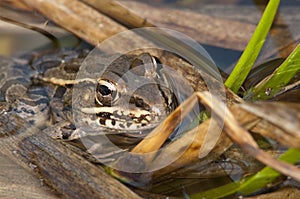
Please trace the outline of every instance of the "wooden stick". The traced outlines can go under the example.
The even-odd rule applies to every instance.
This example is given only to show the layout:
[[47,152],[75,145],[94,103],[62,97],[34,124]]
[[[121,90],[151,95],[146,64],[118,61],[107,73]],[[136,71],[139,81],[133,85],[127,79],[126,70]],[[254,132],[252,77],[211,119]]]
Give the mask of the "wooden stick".
[[85,40],[94,45],[96,45],[100,42],[115,34],[126,30],[126,28],[107,17],[99,13],[90,7],[78,1],[74,0],[42,0],[38,1],[34,0],[22,0],[27,6],[41,13],[59,25],[70,31]]
[[24,167],[29,171],[34,173],[47,184],[63,195],[66,198],[134,198],[138,199],[140,197],[118,181],[110,176],[100,167],[98,167],[89,162],[82,157],[76,154],[58,142],[52,139],[44,133],[33,127],[25,121],[15,115],[8,115],[1,115],[0,132],[10,133],[7,138],[1,138],[0,145],[1,152]]
[[[28,8],[33,9],[41,13],[58,24],[94,45],[95,45],[112,35],[125,30],[123,26],[108,18],[107,15],[130,28],[154,26],[169,28],[183,33],[202,43],[210,45],[238,50],[243,50],[255,29],[255,25],[247,23],[224,19],[207,15],[168,8],[153,7],[139,2],[122,2],[123,6],[114,1],[105,0],[101,1],[93,0],[81,0],[96,8],[94,9],[76,0],[44,0],[40,1],[30,0],[21,0],[22,3],[26,4]],[[99,11],[98,13],[95,9]]]
[[[201,43],[220,47],[243,51],[255,29],[255,25],[249,23],[226,19],[219,17],[214,17],[207,14],[203,14],[191,12],[184,10],[161,7],[154,7],[141,2],[131,1],[122,1],[121,4],[127,8],[129,12],[141,17],[149,23],[158,27],[162,27],[181,32],[187,35]],[[128,15],[125,17],[121,15],[121,19],[125,21]],[[115,15],[109,14],[110,17],[115,18]],[[139,23],[135,23],[135,27],[139,27]],[[88,2],[93,0],[84,0]]]
[[90,5],[102,13],[103,13],[108,16],[123,24],[130,28],[152,27],[154,27],[154,25],[149,22],[144,18],[132,12],[115,1],[109,0],[100,0],[102,1],[94,0],[81,0],[84,2]]

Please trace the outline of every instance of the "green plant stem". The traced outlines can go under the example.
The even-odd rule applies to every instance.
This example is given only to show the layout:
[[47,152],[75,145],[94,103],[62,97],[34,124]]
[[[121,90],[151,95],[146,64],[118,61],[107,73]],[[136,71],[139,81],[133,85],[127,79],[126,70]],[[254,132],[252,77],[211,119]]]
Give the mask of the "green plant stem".
[[[300,45],[298,45],[295,49],[288,57],[273,73],[269,78],[264,80],[254,87],[250,93],[250,101],[251,100],[266,100],[273,97],[275,95],[282,90],[284,86],[286,86],[300,69]],[[248,100],[249,98],[249,97],[248,97],[246,96]]]
[[[280,176],[281,174],[275,170],[269,167],[265,167],[260,171],[256,174],[250,177],[245,178],[240,181],[231,183],[200,193],[190,196],[191,199],[200,199],[204,198],[208,199],[213,198],[222,198],[231,195],[235,193],[240,193],[246,195],[254,192],[264,187],[268,184],[273,182],[276,178]],[[295,164],[300,158],[300,150],[298,149],[290,148],[290,149],[280,156],[279,159],[280,160],[293,164]]]
[[281,0],[270,0],[260,21],[253,35],[243,53],[239,60],[234,69],[228,78],[225,83],[226,86],[236,93],[239,89],[243,83],[251,69],[257,58],[264,43],[277,11],[280,1]]

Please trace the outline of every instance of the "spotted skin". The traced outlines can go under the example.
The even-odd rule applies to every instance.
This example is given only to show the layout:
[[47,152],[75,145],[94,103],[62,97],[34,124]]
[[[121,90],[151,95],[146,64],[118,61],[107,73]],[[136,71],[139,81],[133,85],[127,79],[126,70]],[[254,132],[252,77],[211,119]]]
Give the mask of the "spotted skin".
[[[114,60],[110,65],[106,67],[100,72],[98,66],[87,65],[88,69],[84,70],[85,65],[80,69],[84,71],[90,70],[91,74],[98,74],[93,77],[88,74],[84,74],[81,79],[90,79],[90,81],[81,81],[75,87],[76,92],[73,96],[73,107],[79,111],[75,111],[75,117],[76,123],[84,128],[98,129],[94,134],[124,134],[131,136],[145,135],[144,132],[148,132],[160,123],[172,111],[169,107],[170,103],[177,103],[174,101],[170,101],[171,97],[167,98],[167,94],[162,94],[163,89],[171,94],[171,91],[167,90],[167,82],[161,82],[159,68],[153,62],[153,58],[147,53],[134,56],[123,55]],[[96,67],[95,72],[91,72],[93,67]]]
[[[86,53],[86,51],[80,52],[65,50],[40,56],[33,56],[31,60],[19,59],[1,59],[0,86],[0,101],[10,104],[11,111],[25,119],[34,125],[39,124],[50,136],[66,140],[77,139],[88,133],[76,129],[78,123],[92,129],[93,135],[119,134],[124,136],[141,138],[157,125],[170,113],[169,104],[173,103],[162,90],[172,93],[160,85],[167,87],[167,83],[160,81],[159,69],[153,62],[153,57],[146,53],[140,55],[120,56],[99,75],[93,76],[89,75],[95,73],[101,65],[86,69],[84,77],[78,78],[78,74]],[[112,100],[110,104],[98,98],[100,91],[96,89],[104,83],[102,92],[111,92],[107,88],[112,85],[118,97],[116,100]],[[76,97],[73,92],[74,85],[83,88]],[[74,113],[74,103],[82,104],[78,112]],[[77,114],[81,115],[79,122]]]

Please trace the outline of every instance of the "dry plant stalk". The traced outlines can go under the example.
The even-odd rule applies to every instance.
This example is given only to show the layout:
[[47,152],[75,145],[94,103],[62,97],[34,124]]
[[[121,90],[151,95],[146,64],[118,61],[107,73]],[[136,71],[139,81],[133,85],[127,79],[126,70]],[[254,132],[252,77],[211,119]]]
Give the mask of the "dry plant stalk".
[[94,0],[80,0],[82,1],[95,8],[95,9],[108,16],[125,25],[130,28],[152,27],[154,27],[155,26],[146,20],[146,19],[139,16],[132,12],[128,9],[122,6],[118,3],[116,1],[108,0],[100,0],[102,1]]
[[256,27],[254,24],[232,20],[225,19],[220,17],[215,17],[203,14],[177,9],[168,8],[164,7],[154,7],[140,2],[126,1],[122,1],[121,4],[132,10],[137,14],[147,19],[147,21],[159,27],[163,27],[178,31],[186,34],[201,43],[215,46],[225,48],[243,51],[245,47],[250,39]]
[[[224,19],[201,14],[197,14],[183,11],[161,8],[156,8],[137,2],[122,2],[126,7],[122,6],[118,2],[105,0],[101,1],[89,0],[84,0],[80,1],[76,0],[44,0],[40,1],[30,0],[21,0],[19,4],[11,2],[12,5],[22,9],[38,11],[62,27],[94,45],[115,34],[124,31],[124,27],[107,17],[108,16],[129,27],[141,27],[158,26],[173,29],[187,34],[202,43],[238,50],[243,50],[255,29],[253,24]],[[94,9],[81,2],[87,2],[103,14],[101,14]],[[151,23],[145,18],[151,19]],[[127,8],[133,9],[133,12]],[[185,16],[180,18],[176,16]],[[167,15],[164,13],[172,13]],[[183,20],[188,18],[190,20]]]
[[22,0],[22,2],[32,9],[37,11],[41,13],[48,18],[52,20],[59,25],[83,39],[94,45],[96,45],[102,41],[113,35],[121,32],[126,30],[126,28],[107,17],[101,14],[85,4],[79,1],[69,0],[43,0],[39,1],[33,0]]
[[231,111],[233,112],[237,120],[240,122],[241,119],[246,119],[253,117],[259,119],[256,124],[252,126],[251,131],[272,139],[275,140],[281,144],[288,147],[300,148],[300,131],[299,133],[300,125],[300,105],[296,103],[272,102],[257,102],[253,103],[246,103],[242,104],[232,107]]
[[[274,107],[270,110],[274,110],[276,105],[272,103],[263,103],[258,108],[256,104],[247,104],[243,103],[234,105],[230,112],[223,102],[215,99],[211,100],[211,95],[207,92],[203,92],[201,93],[195,93],[170,115],[168,119],[153,131],[138,145],[131,151],[135,153],[146,153],[154,151],[158,151],[162,144],[153,145],[153,140],[163,143],[172,132],[174,130],[166,128],[167,124],[175,118],[175,124],[177,124],[176,117],[181,114],[186,115],[187,112],[183,113],[179,110],[190,110],[196,104],[198,100],[218,115],[218,122],[224,120],[224,132],[246,152],[263,163],[275,169],[288,176],[292,177],[298,181],[300,181],[300,169],[295,166],[289,164],[275,159],[269,154],[260,149],[255,141],[247,130],[243,127],[243,124],[239,123],[232,113],[249,128],[253,128],[262,120],[258,117],[265,113],[262,107],[266,106],[270,108],[269,106]],[[154,174],[157,177],[173,171],[179,168],[190,165],[198,160],[201,146],[203,145],[204,138],[207,132],[208,127],[206,126],[212,121],[208,121],[204,122],[194,129],[190,131],[166,147],[155,156],[155,154],[144,159],[146,165],[156,165],[163,161],[167,157],[179,157],[176,161]],[[295,137],[299,137],[298,126],[300,124],[298,111],[294,111],[294,116],[292,115],[289,121],[285,119],[284,123],[288,123],[287,128],[282,127],[287,131],[293,135],[289,138]],[[274,114],[280,115],[285,115],[285,111],[288,106],[277,106],[277,111],[274,111]],[[247,111],[252,110],[250,107],[255,107],[261,111],[253,110],[257,113],[254,116],[250,114],[249,120],[244,116],[248,114]],[[230,146],[230,142],[224,145],[223,139],[221,145],[222,145],[221,150],[216,152],[224,151],[226,147]],[[264,116],[266,120],[275,120],[279,118],[276,117],[270,118],[269,116]],[[299,105],[295,105],[288,104],[293,108],[297,107],[299,110]],[[190,143],[191,138],[193,140],[190,146],[186,147],[186,143]],[[164,132],[163,136],[160,136],[159,132]],[[289,125],[289,122],[293,123],[296,119],[296,123]],[[178,149],[185,149],[183,153]],[[294,143],[291,140],[289,146]],[[296,141],[297,145],[299,148],[299,142]],[[211,104],[213,102],[220,101],[217,103]],[[225,114],[221,111],[225,109]],[[240,114],[239,112],[244,112],[244,114]],[[277,139],[276,135],[272,135]],[[288,112],[292,111],[287,109]]]
[[[138,2],[124,1],[120,3],[126,6],[125,7],[114,1],[106,0],[101,1],[93,0],[82,0],[96,9],[110,17],[131,28],[135,28],[155,26],[173,29],[187,34],[201,43],[237,50],[244,50],[251,36],[255,29],[255,25],[231,20],[227,20],[197,13],[197,14],[190,12],[166,8],[154,7]],[[178,16],[182,16],[179,19]]]

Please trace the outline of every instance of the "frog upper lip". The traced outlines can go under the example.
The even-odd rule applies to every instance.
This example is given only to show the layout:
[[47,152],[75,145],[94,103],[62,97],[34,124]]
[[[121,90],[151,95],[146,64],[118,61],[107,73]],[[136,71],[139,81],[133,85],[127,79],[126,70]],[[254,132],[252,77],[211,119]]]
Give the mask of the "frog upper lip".
[[130,115],[128,114],[133,114],[137,116],[138,117],[142,115],[148,115],[152,113],[146,110],[133,110],[123,109],[120,107],[90,107],[88,108],[81,108],[81,111],[88,114],[96,114],[102,112],[107,112],[114,113],[112,112],[117,111],[123,114]]

